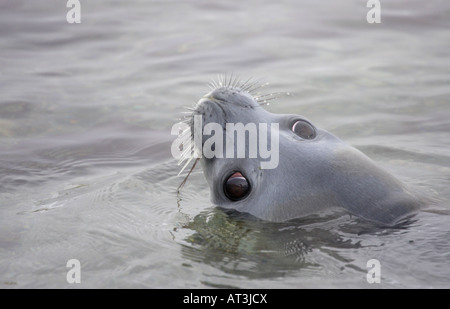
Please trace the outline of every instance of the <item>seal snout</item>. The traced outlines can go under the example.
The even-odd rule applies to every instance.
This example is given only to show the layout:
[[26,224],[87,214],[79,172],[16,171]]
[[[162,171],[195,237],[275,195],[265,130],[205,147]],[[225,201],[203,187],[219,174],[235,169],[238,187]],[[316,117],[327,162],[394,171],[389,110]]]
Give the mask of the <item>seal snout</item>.
[[253,97],[247,92],[239,88],[225,87],[221,87],[216,89],[215,89],[202,97],[198,103],[200,105],[205,102],[211,102],[217,104],[227,104],[235,106],[246,107],[254,107],[259,105]]
[[194,110],[194,114],[202,116],[203,127],[204,126],[210,123],[216,123],[221,125],[224,130],[225,128],[225,123],[246,123],[251,122],[255,117],[252,118],[248,112],[259,106],[258,102],[247,92],[239,88],[225,87],[221,87],[213,90],[202,97],[195,106]]

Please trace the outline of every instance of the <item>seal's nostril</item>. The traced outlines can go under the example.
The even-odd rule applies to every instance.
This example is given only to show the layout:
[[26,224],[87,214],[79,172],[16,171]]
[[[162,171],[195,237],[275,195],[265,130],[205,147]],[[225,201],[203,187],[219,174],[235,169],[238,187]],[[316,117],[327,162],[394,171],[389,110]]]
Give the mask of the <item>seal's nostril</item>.
[[225,194],[229,199],[233,201],[237,201],[240,200],[246,196],[247,196],[250,191],[250,186],[248,180],[239,172],[235,172],[230,176],[229,176],[225,182],[224,186],[224,190]]

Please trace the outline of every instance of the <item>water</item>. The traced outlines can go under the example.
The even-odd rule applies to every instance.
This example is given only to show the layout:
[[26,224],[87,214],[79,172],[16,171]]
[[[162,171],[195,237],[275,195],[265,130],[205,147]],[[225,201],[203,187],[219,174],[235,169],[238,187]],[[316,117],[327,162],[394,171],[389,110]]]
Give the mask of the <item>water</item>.
[[[347,1],[336,6],[335,1],[250,1],[213,3],[206,1],[82,1],[82,24],[67,24],[65,0],[15,1],[0,0],[0,288],[75,287],[66,282],[67,260],[78,259],[81,264],[81,287],[137,287],[202,288],[206,287],[283,288],[318,287],[407,288],[450,287],[450,229],[448,211],[450,196],[450,122],[450,4],[446,1],[382,1],[381,24],[366,23],[366,1]],[[233,214],[225,214],[211,205],[201,169],[196,170],[178,197],[175,191],[183,178],[170,154],[172,124],[181,116],[182,106],[189,106],[208,90],[206,83],[220,73],[233,73],[246,77],[254,77],[270,83],[263,92],[291,92],[266,108],[275,113],[299,113],[358,148],[406,183],[439,201],[430,212],[421,212],[404,226],[388,229],[374,226],[343,213],[314,216],[283,224],[272,224]],[[373,258],[380,260],[382,277],[379,285],[368,285],[366,261]]]

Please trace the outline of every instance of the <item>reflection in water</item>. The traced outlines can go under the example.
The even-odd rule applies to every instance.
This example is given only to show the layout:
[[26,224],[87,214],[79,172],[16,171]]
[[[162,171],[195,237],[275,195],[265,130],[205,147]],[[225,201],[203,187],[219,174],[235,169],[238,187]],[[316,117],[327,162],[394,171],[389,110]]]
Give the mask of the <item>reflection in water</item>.
[[365,274],[366,270],[352,264],[353,259],[341,254],[342,250],[360,249],[364,246],[357,236],[364,234],[370,234],[380,236],[407,229],[408,226],[414,222],[411,218],[394,227],[386,228],[351,216],[342,211],[336,211],[323,215],[314,215],[282,223],[273,223],[260,220],[250,216],[233,212],[225,212],[217,207],[196,216],[182,228],[191,230],[192,234],[185,238],[182,247],[182,252],[185,257],[193,261],[208,264],[217,268],[226,273],[253,278],[273,278],[282,277],[294,271],[305,269],[322,267],[323,261],[317,259],[323,254],[332,258],[341,267],[349,266]]

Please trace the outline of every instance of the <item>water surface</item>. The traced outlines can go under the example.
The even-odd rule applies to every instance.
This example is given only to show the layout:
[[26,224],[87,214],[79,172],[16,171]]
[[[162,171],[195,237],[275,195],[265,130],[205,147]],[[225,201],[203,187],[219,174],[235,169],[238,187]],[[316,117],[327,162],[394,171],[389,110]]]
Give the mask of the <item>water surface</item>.
[[[216,3],[205,1],[82,1],[82,24],[67,24],[65,1],[0,1],[0,288],[122,287],[177,288],[232,287],[251,288],[356,287],[413,288],[450,287],[450,229],[448,211],[450,195],[450,57],[450,4],[446,1],[382,1],[382,24],[367,24],[366,1],[354,0],[337,5],[332,1],[232,1]],[[209,203],[208,189],[200,169],[196,169],[179,196],[175,192],[183,177],[170,153],[172,125],[181,117],[182,107],[190,106],[208,91],[207,82],[221,73],[233,73],[271,83],[262,92],[289,92],[266,107],[271,112],[300,114],[366,153],[377,163],[420,192],[438,200],[431,212],[422,212],[403,225],[384,229],[343,213],[329,213],[280,224],[269,223],[234,214],[225,214]],[[374,257],[381,262],[382,278],[379,286],[366,283],[366,262]],[[72,286],[66,282],[67,260],[76,258],[81,262],[82,284]]]

